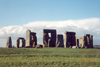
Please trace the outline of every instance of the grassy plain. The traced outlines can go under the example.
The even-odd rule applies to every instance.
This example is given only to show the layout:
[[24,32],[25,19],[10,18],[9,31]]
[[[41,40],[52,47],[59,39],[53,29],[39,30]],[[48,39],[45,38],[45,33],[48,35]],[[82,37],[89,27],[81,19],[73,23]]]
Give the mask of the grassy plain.
[[63,48],[36,48],[38,49],[34,48],[0,48],[0,67],[100,67],[100,49],[79,49]]

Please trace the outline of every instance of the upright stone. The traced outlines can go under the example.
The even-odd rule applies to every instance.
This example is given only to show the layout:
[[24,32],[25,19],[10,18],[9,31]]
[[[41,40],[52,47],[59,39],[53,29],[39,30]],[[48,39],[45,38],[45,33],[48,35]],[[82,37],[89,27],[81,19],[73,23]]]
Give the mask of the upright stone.
[[71,38],[70,33],[71,32],[65,32],[65,38],[64,43],[65,41],[64,46],[65,48],[70,46],[71,45],[71,41],[70,43],[71,39],[70,36]]
[[28,30],[26,32],[26,46],[31,46],[31,32],[32,31]]
[[74,32],[72,33],[71,34],[71,46],[76,46],[76,38],[75,34],[77,33]]
[[19,39],[17,39],[16,44],[16,48],[19,48]]
[[87,36],[83,36],[83,44],[85,48],[89,47],[87,45]]
[[35,48],[37,44],[37,37],[35,32],[32,32],[31,34],[32,38],[31,42],[32,40],[32,44],[31,45]]
[[56,47],[64,47],[63,40],[63,35],[59,34],[58,36],[57,34],[56,43]]
[[21,39],[22,43],[21,47],[25,47],[25,39],[22,37],[18,37],[16,43],[16,48],[19,48],[20,41]]
[[79,39],[76,39],[76,46],[79,47]]
[[[56,30],[46,29],[44,29],[43,32],[43,47],[55,47],[56,45]],[[51,37],[49,37],[48,33],[52,34],[51,35]]]
[[23,37],[22,42],[22,47],[25,47],[25,39]]
[[86,42],[87,48],[90,48],[90,34],[84,34],[84,35],[86,38]]
[[12,48],[12,42],[11,37],[9,37],[7,38],[6,47],[8,48]]
[[71,47],[76,45],[76,39],[75,34],[77,33],[73,32],[65,32],[65,39],[64,43],[65,41],[64,45],[65,49],[67,47]]
[[90,35],[90,48],[93,48],[93,35]]
[[49,39],[49,37],[48,33],[43,33],[43,47],[48,47],[49,40],[48,42]]
[[80,47],[83,48],[84,48],[83,39],[83,37],[80,37]]

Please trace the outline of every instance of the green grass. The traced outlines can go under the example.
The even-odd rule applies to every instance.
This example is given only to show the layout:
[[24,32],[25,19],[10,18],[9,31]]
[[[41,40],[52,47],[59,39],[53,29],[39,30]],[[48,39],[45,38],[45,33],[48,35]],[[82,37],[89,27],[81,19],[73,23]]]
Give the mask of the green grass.
[[0,48],[0,67],[99,67],[100,65],[100,49],[79,49],[63,48],[41,48],[35,49],[37,48]]

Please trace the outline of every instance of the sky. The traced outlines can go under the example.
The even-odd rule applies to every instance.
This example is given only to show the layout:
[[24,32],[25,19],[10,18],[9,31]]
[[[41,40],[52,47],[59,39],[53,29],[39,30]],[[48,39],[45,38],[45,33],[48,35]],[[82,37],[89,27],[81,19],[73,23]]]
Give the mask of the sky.
[[41,43],[42,45],[42,30],[45,29],[56,29],[58,35],[59,34],[64,34],[65,31],[71,31],[76,32],[76,37],[81,37],[85,35],[83,34],[90,34],[94,36],[94,45],[99,45],[100,43],[100,9],[100,0],[0,0],[0,47],[5,47],[6,45],[7,37],[11,36],[12,38],[12,42],[16,47],[16,41],[18,37],[22,37],[26,38],[26,30],[30,29],[32,32],[36,32],[37,33],[38,43]]

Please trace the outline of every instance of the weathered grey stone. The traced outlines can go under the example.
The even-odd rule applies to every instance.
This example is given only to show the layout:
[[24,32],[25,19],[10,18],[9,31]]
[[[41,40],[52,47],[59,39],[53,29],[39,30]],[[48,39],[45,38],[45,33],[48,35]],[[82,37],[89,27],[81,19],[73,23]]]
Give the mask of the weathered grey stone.
[[59,34],[58,33],[56,40],[56,47],[64,47],[63,40],[63,35]]
[[79,47],[84,48],[84,44],[83,37],[77,37],[76,40],[78,39],[80,43]]
[[32,40],[31,36],[31,32],[32,31],[28,30],[26,32],[26,46],[31,46],[31,38]]
[[49,45],[48,41],[49,43],[48,39],[49,41],[49,37],[48,33],[43,33],[43,47],[48,47],[48,43]]
[[80,47],[83,48],[93,48],[93,35],[88,34],[84,34],[84,36],[79,38],[75,38],[78,39],[79,39],[80,43]]
[[37,38],[36,33],[31,33],[32,39],[32,44],[31,45],[35,48],[37,44]]
[[[43,47],[55,47],[56,45],[56,30],[46,29],[44,29],[43,32]],[[48,33],[51,33],[51,37],[49,37]],[[49,42],[49,43],[48,44],[48,42]]]
[[7,40],[6,44],[6,48],[12,48],[12,42],[11,37],[8,37]]
[[43,48],[43,45],[38,44],[38,46],[37,44],[35,48]]
[[37,37],[35,32],[30,32],[32,31],[28,30],[26,32],[26,46],[30,46],[35,47],[37,44]]
[[76,39],[76,46],[79,47],[79,39]]
[[93,48],[93,35],[90,35],[90,48]]
[[89,47],[87,45],[87,37],[85,36],[83,36],[83,44],[85,48]]
[[20,47],[25,47],[25,39],[21,37],[17,38],[16,44],[16,48],[19,48],[20,40],[22,40],[22,46]]
[[84,34],[84,35],[86,38],[86,42],[87,48],[93,48],[93,35],[88,34]]
[[65,42],[64,46],[65,48],[71,46],[75,46],[76,44],[76,39],[75,34],[77,33],[73,32],[67,32],[69,31],[65,32]]

